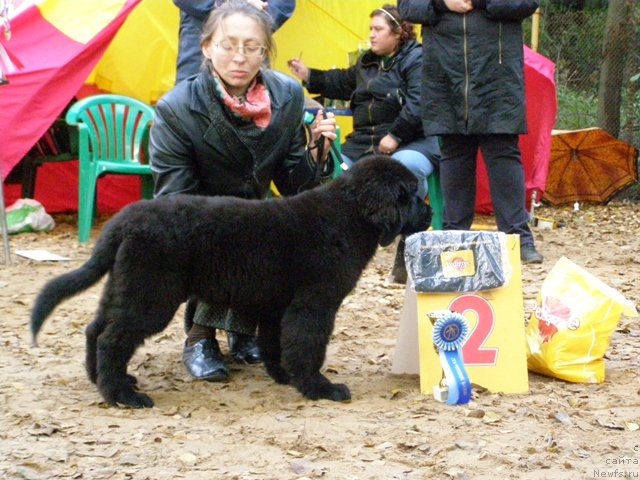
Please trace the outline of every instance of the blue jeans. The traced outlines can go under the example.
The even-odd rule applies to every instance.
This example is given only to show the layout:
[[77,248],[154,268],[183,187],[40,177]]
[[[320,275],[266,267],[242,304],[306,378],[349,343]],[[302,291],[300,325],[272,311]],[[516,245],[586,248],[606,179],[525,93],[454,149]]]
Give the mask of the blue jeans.
[[[418,191],[417,195],[422,199],[426,198],[428,191],[427,177],[434,171],[434,167],[431,161],[423,154],[415,150],[408,149],[404,150],[400,149],[393,153],[391,157],[401,163],[411,171],[418,180]],[[342,159],[345,164],[350,167],[354,164],[353,160],[342,153]]]

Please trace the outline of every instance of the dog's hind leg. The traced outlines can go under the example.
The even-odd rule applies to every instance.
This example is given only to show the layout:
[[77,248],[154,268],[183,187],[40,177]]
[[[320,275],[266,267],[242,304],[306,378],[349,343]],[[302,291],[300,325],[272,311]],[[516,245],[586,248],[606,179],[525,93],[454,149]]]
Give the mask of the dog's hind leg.
[[[104,302],[108,302],[106,296],[102,299],[95,319],[87,327],[85,331],[86,341],[86,347],[85,362],[87,374],[91,382],[95,384],[97,381],[97,339],[107,326],[103,312],[102,305]],[[128,381],[132,384],[137,384],[137,379],[132,375],[127,374]],[[105,293],[106,292],[111,290],[109,286],[105,287]],[[109,279],[106,284],[109,285],[111,280]]]
[[97,340],[97,387],[108,404],[122,404],[136,408],[153,407],[153,402],[148,395],[136,391],[126,372],[128,363],[135,351],[144,342],[144,337],[137,333],[119,329],[119,323],[114,323],[107,326]]
[[171,320],[180,303],[179,300],[154,295],[152,302],[149,298],[140,298],[145,293],[140,291],[134,294],[123,295],[119,298],[127,300],[122,302],[112,298],[112,303],[103,307],[101,314],[107,323],[97,338],[96,363],[97,385],[106,402],[113,404],[121,404],[137,408],[153,407],[153,402],[149,396],[135,390],[131,378],[127,373],[127,366],[136,349],[143,343],[144,339],[163,330]]
[[88,376],[91,382],[95,384],[97,381],[97,339],[104,329],[106,325],[106,323],[103,316],[98,312],[95,320],[88,325],[85,331],[86,341],[85,363]]
[[280,324],[281,315],[270,317],[263,316],[259,319],[258,338],[258,344],[263,362],[268,374],[279,384],[289,384],[290,379],[289,375],[281,365]]
[[351,395],[347,386],[343,384],[333,384],[320,372],[326,353],[326,349],[334,326],[335,316],[339,305],[328,305],[325,297],[323,305],[318,302],[318,298],[322,299],[323,295],[314,287],[302,294],[300,290],[291,305],[287,309],[281,323],[282,364],[290,376],[290,384],[296,387],[305,397],[313,400],[322,399],[327,399],[335,401],[343,401],[350,400]]
[[[102,316],[98,315],[96,319],[87,327],[85,332],[86,338],[86,352],[85,361],[87,374],[91,382],[95,384],[97,383],[97,341],[98,337],[102,332],[106,326]],[[136,377],[130,374],[126,374],[126,378],[131,385],[137,384],[137,381]]]

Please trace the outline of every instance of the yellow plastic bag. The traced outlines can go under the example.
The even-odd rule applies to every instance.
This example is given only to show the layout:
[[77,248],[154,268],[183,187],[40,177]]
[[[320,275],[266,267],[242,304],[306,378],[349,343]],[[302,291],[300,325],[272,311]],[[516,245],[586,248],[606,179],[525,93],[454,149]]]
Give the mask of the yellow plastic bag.
[[638,315],[634,305],[624,298],[621,294],[563,256],[554,266],[544,281],[527,329],[527,361],[529,370],[549,376],[573,382],[602,383],[605,377],[604,355],[610,343],[611,336],[618,323],[621,314],[633,317]]

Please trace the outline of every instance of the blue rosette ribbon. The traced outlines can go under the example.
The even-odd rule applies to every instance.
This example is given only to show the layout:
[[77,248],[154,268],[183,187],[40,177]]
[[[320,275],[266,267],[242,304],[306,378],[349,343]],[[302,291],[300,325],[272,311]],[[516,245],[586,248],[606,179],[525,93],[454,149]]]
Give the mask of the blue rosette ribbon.
[[449,312],[435,322],[433,330],[433,342],[438,350],[448,389],[447,404],[452,405],[470,403],[472,387],[466,371],[462,355],[462,347],[469,333],[469,327],[464,315],[457,313]]

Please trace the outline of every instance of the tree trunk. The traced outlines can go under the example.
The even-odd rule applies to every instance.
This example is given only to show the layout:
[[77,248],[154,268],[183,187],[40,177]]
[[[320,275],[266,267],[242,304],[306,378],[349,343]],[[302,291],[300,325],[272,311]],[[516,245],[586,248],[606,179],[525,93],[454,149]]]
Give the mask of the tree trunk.
[[625,62],[631,53],[631,49],[633,34],[633,22],[631,21],[635,0],[618,0],[609,3],[603,47],[603,62],[601,67],[598,94],[598,113],[597,120],[600,127],[617,137],[620,130],[620,119],[621,97],[622,88],[628,79],[624,79]]
[[[640,88],[640,77],[634,81],[629,83],[627,94],[626,119],[621,138],[622,139],[637,146],[640,145],[640,130],[638,133],[638,139],[636,139],[634,131],[640,109],[636,104],[636,99]],[[640,75],[640,68],[639,59],[637,53],[640,49],[640,7],[636,7],[631,18],[635,34],[632,40],[632,45],[628,59],[626,72],[630,79],[635,75]]]

